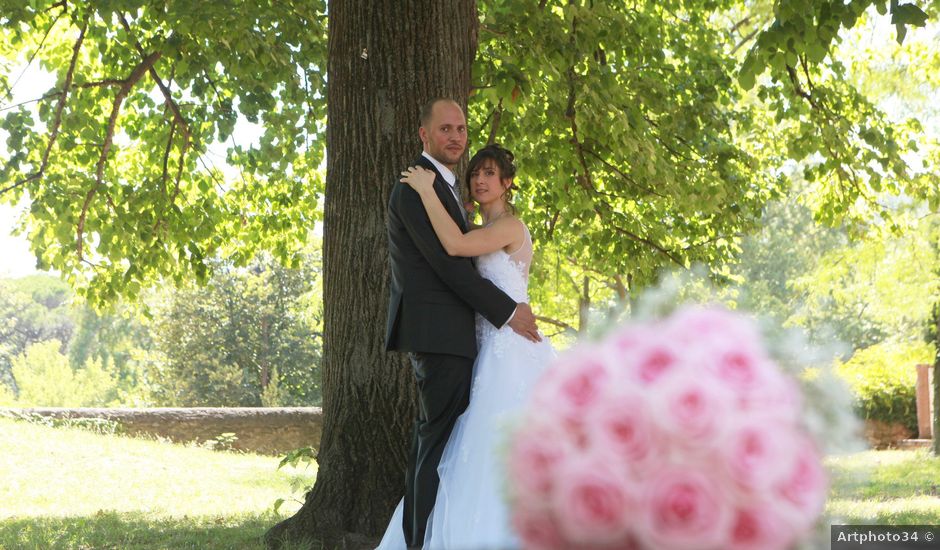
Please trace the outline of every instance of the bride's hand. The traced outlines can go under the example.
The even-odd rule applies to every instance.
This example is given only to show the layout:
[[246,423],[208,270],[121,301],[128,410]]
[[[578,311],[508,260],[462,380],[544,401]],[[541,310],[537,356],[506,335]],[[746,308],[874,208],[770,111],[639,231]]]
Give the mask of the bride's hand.
[[400,181],[406,183],[419,193],[433,192],[433,184],[436,177],[435,173],[422,167],[418,167],[412,166],[401,173],[402,177]]

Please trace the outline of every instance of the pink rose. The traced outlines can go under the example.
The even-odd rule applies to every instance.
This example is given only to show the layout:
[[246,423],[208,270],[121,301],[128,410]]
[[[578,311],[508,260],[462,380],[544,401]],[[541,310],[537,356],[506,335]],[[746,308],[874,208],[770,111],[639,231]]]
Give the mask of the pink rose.
[[713,342],[717,340],[732,342],[752,342],[761,340],[760,333],[753,321],[743,314],[732,312],[721,306],[687,306],[676,311],[667,321],[668,332],[676,342],[683,343],[690,342],[698,344]]
[[630,377],[641,385],[646,386],[658,382],[668,374],[682,367],[682,348],[661,332],[655,334],[651,331],[646,333],[644,341],[637,344],[627,357],[622,358],[624,364]]
[[819,454],[814,443],[806,436],[795,437],[796,447],[785,477],[775,485],[782,511],[794,528],[801,532],[811,527],[824,508],[828,490],[828,480]]
[[557,468],[570,452],[569,445],[560,429],[543,422],[536,421],[528,424],[523,430],[519,430],[511,443],[509,452],[508,469],[511,492],[520,498],[541,500],[547,497],[552,491],[558,477]]
[[515,531],[523,542],[526,549],[535,550],[564,550],[569,547],[566,543],[553,516],[550,508],[536,508],[523,505],[514,507],[512,515],[512,524]]
[[754,323],[746,316],[715,307],[709,308],[692,307],[683,309],[668,321],[668,334],[680,345],[695,348],[690,353],[715,376],[730,388],[741,394],[751,391],[763,384],[765,375],[776,368],[770,360],[763,345],[763,340]]
[[637,500],[634,487],[630,484],[626,475],[605,461],[589,456],[576,456],[561,465],[553,500],[554,508],[558,510],[557,519],[565,538],[575,547],[611,544],[627,538],[630,523],[637,511]]
[[643,516],[641,530],[647,546],[659,550],[669,550],[714,549],[723,548],[733,509],[727,497],[706,472],[677,467],[665,467],[654,476],[646,487],[645,496],[640,505]]
[[759,341],[743,341],[732,343],[713,343],[704,345],[711,357],[706,363],[710,372],[739,395],[744,396],[765,384],[772,370],[776,369],[767,356]]
[[656,338],[662,331],[657,329],[656,325],[648,326],[633,324],[629,324],[612,332],[601,345],[609,360],[610,365],[614,371],[626,371],[643,347]]
[[739,416],[729,428],[727,436],[719,448],[730,478],[742,489],[747,490],[767,491],[787,475],[792,456],[797,452],[797,441],[794,437],[795,426],[782,422],[771,416],[756,415]]
[[766,416],[773,416],[783,421],[791,423],[797,422],[802,406],[802,396],[797,382],[780,370],[776,369],[765,373],[761,384],[739,400],[740,407],[749,412],[757,412]]
[[629,325],[616,331],[603,342],[601,346],[607,362],[616,378],[626,375],[627,383],[637,383],[647,385],[654,383],[680,365],[683,346],[679,346],[665,331],[664,325],[659,324]]
[[774,507],[766,504],[740,508],[735,512],[728,538],[727,550],[784,550],[789,548],[794,539],[792,531],[787,525],[782,522]]
[[732,418],[734,402],[733,396],[727,388],[706,376],[694,376],[689,372],[681,375],[668,377],[648,398],[654,410],[654,417],[664,431],[672,436],[672,440],[686,447],[697,446],[703,450],[711,448]]
[[584,417],[589,408],[593,406],[607,385],[611,376],[603,361],[602,354],[595,347],[583,346],[561,356],[549,371],[545,373],[533,392],[532,405],[540,409],[553,411],[557,421],[572,433],[572,437],[580,444],[584,444],[584,436],[582,426]]
[[613,459],[628,463],[634,470],[640,469],[653,452],[655,434],[649,414],[649,404],[641,393],[625,390],[606,394],[591,411],[585,422],[589,444],[591,448],[604,453],[610,453]]

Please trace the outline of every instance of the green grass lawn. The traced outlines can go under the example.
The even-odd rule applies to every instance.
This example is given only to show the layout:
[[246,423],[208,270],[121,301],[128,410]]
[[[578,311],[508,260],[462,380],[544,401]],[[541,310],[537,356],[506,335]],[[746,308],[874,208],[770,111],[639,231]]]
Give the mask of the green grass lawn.
[[835,522],[842,523],[918,524],[940,525],[940,460],[925,450],[870,451],[831,458],[827,462],[833,473],[833,487],[827,509]]
[[[85,430],[49,427],[0,418],[0,549],[126,549],[175,549],[179,548],[218,549],[262,548],[260,540],[265,530],[285,515],[293,513],[301,504],[293,500],[292,484],[312,484],[316,470],[277,469],[278,457],[214,451],[202,448],[124,437],[98,435]],[[280,507],[280,516],[274,514],[273,505],[278,498],[289,499]]]
[[[275,516],[272,505],[279,498],[289,498],[294,492],[291,484],[312,484],[316,471],[277,469],[278,457],[222,452],[162,442],[95,434],[84,430],[49,427],[0,418],[0,550],[38,549],[262,549],[261,537],[267,528],[299,507],[300,503],[289,499]],[[924,450],[914,451],[871,451],[830,458],[827,463],[833,473],[833,487],[827,510],[835,523],[940,524],[940,461]]]

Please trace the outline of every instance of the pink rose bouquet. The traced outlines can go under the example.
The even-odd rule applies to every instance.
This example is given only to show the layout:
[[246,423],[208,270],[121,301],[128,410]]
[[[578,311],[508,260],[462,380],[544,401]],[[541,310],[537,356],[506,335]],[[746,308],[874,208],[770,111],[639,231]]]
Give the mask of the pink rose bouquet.
[[798,386],[769,356],[756,325],[743,315],[719,308],[687,307],[665,319],[618,329],[600,343],[579,345],[558,358],[538,384],[508,448],[508,481],[514,527],[526,548],[545,549],[727,550],[788,549],[809,533],[822,512],[828,489],[821,451],[800,421],[801,397]]

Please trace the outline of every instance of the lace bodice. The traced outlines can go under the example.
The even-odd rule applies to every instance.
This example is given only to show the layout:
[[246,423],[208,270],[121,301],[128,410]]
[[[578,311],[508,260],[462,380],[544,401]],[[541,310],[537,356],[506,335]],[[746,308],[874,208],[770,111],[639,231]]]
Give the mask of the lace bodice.
[[482,276],[490,280],[517,302],[528,302],[528,295],[527,290],[529,269],[533,255],[533,248],[530,233],[524,224],[524,237],[522,245],[512,253],[508,253],[502,250],[498,250],[478,257],[476,263],[477,269]]
[[[523,225],[524,233],[523,242],[519,249],[511,253],[499,250],[480,256],[476,260],[477,269],[481,275],[491,281],[515,301],[528,303],[528,283],[529,269],[533,256],[533,246],[528,228]],[[496,356],[502,355],[502,349],[507,343],[517,339],[525,341],[522,337],[516,335],[508,325],[498,329],[477,313],[476,325],[477,339],[480,345],[487,339],[493,338]]]

